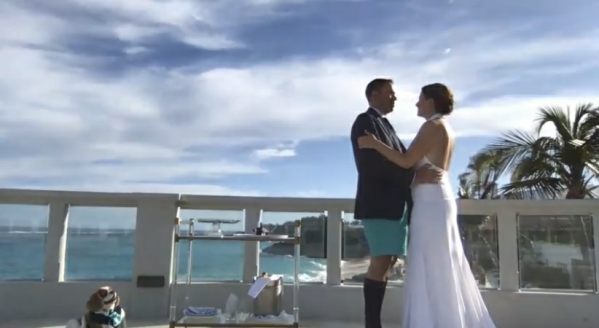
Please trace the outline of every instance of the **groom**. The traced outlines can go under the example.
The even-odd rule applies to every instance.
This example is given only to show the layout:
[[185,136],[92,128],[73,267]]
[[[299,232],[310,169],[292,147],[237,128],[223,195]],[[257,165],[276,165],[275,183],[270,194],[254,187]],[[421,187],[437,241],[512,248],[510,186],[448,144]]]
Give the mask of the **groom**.
[[[384,115],[392,112],[396,99],[392,80],[379,78],[371,81],[366,88],[366,97],[370,108],[357,117],[352,127],[351,136],[354,157],[358,173],[358,179],[354,218],[362,221],[371,256],[370,263],[363,286],[365,322],[365,328],[381,328],[381,310],[387,283],[387,276],[398,257],[406,256],[407,242],[407,227],[412,207],[412,200],[410,187],[416,173],[411,169],[404,169],[394,164],[372,149],[358,149],[357,139],[367,131],[394,149],[405,152],[406,148],[398,138],[393,127]],[[422,169],[416,175],[416,182],[437,182],[440,174],[434,170]]]

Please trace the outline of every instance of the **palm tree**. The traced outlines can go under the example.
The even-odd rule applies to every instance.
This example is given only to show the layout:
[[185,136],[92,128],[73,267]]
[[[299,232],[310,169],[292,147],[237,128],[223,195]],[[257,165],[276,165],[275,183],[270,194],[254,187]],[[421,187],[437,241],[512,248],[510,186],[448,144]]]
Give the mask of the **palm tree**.
[[[537,122],[536,131],[532,133],[518,130],[506,133],[500,139],[483,150],[482,154],[493,154],[499,156],[498,161],[502,170],[511,172],[511,182],[501,188],[501,194],[506,197],[519,199],[532,198],[555,198],[580,199],[588,197],[593,198],[593,190],[597,188],[596,180],[599,173],[598,131],[599,121],[599,109],[595,108],[590,104],[576,106],[574,120],[571,120],[569,108],[565,110],[559,107],[549,107],[541,108]],[[552,124],[556,132],[555,137],[540,136],[541,129],[548,123]]]
[[[490,242],[483,230],[483,227],[489,224],[493,217],[489,215],[458,215],[458,222],[464,249],[467,255],[469,264],[473,268],[479,268],[479,270],[473,270],[478,279],[486,279],[486,273],[492,272],[497,270],[499,265],[498,261],[497,246],[496,242]],[[466,172],[459,175],[459,183],[458,198],[463,199],[495,199],[499,197],[498,190],[498,180],[503,170],[503,166],[500,160],[501,157],[491,152],[477,154],[471,157]],[[485,250],[478,259],[473,258],[473,247],[481,248]],[[469,235],[476,235],[480,241],[478,245],[473,244],[465,237]]]
[[494,199],[499,197],[498,190],[498,180],[504,170],[504,163],[501,161],[502,157],[496,152],[491,151],[478,153],[471,158],[466,172],[459,175],[459,184],[458,197],[461,199]]
[[595,129],[595,131],[587,141],[588,144],[592,152],[599,153],[599,128],[597,129]]
[[[507,172],[511,172],[511,182],[499,189],[502,196],[515,199],[562,198],[571,199],[594,198],[599,174],[599,109],[589,104],[576,106],[572,121],[569,108],[565,109],[553,106],[541,108],[534,133],[517,130],[506,133],[497,141],[484,149],[479,156],[483,154],[498,156],[497,160],[500,175]],[[583,219],[581,218],[573,223],[579,226],[583,234],[577,234],[576,241],[580,246],[583,259],[590,260],[589,248],[591,237]],[[555,128],[555,136],[541,136],[540,132],[549,123]]]

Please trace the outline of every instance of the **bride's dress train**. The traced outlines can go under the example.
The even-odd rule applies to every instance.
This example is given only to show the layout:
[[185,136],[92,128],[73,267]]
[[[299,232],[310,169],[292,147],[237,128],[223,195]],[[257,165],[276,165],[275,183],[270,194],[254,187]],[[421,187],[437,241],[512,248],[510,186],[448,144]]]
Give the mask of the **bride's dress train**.
[[[457,223],[457,209],[454,195],[446,173],[443,181],[438,184],[422,184],[412,187],[414,206],[411,219],[407,264],[403,318],[402,328],[464,328],[495,327],[483,300],[464,253]],[[425,158],[426,165],[431,163]]]

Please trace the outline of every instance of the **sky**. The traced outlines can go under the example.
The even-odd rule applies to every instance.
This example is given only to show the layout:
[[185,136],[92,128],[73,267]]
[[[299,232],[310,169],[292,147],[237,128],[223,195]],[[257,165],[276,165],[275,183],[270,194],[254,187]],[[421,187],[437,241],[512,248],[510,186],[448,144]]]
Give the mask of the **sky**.
[[398,100],[389,118],[404,143],[409,143],[422,123],[414,107],[421,85],[442,81],[452,89],[456,98],[455,112],[448,119],[458,139],[450,174],[454,185],[472,155],[509,129],[532,129],[539,107],[550,105],[572,106],[590,102],[599,104],[599,24],[596,19],[599,3],[593,0],[502,0],[398,0],[394,1],[288,0],[216,0],[212,1],[92,0],[3,0],[0,5],[0,179],[3,188],[129,192],[167,192],[195,194],[349,198],[355,196],[356,174],[348,135],[354,118],[367,108],[363,89],[373,77],[393,77]]

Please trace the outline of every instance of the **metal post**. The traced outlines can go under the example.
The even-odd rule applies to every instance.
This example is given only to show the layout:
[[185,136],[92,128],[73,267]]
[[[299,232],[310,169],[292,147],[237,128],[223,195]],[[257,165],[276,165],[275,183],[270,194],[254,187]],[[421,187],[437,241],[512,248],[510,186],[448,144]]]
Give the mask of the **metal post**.
[[174,256],[172,269],[171,273],[172,279],[170,292],[169,321],[172,325],[176,320],[176,315],[177,301],[176,296],[176,289],[178,277],[179,251],[179,242],[178,238],[180,235],[180,226],[179,228],[180,219],[176,217],[175,221]]
[[328,285],[341,285],[341,262],[342,256],[341,252],[342,248],[342,219],[344,215],[344,212],[340,210],[328,210],[328,216],[326,224],[327,238],[327,250],[326,254],[327,262],[327,276],[326,281]]
[[594,253],[594,265],[595,281],[594,288],[596,294],[599,290],[598,286],[599,282],[599,265],[598,261],[599,259],[599,250],[597,246],[597,242],[599,242],[599,207],[590,214],[592,218],[592,222],[593,236],[592,244]]
[[[249,242],[245,241],[245,250],[243,278],[243,282],[248,283],[252,283],[255,277],[260,274],[259,260],[260,252],[260,242]],[[262,213],[262,209],[258,208],[245,208],[245,233],[250,234],[254,233],[254,229],[258,226],[261,221]]]
[[299,277],[300,255],[301,233],[301,221],[297,219],[296,223],[295,232],[294,257],[294,274],[293,297],[293,304],[294,322],[297,323],[299,322]]
[[519,274],[518,251],[518,214],[512,209],[507,208],[505,209],[500,209],[497,214],[499,259],[500,281],[500,289],[506,291],[519,291]]
[[45,258],[44,271],[44,281],[49,282],[60,282],[64,281],[65,269],[65,260],[69,205],[63,202],[51,202],[49,208],[49,219]]

